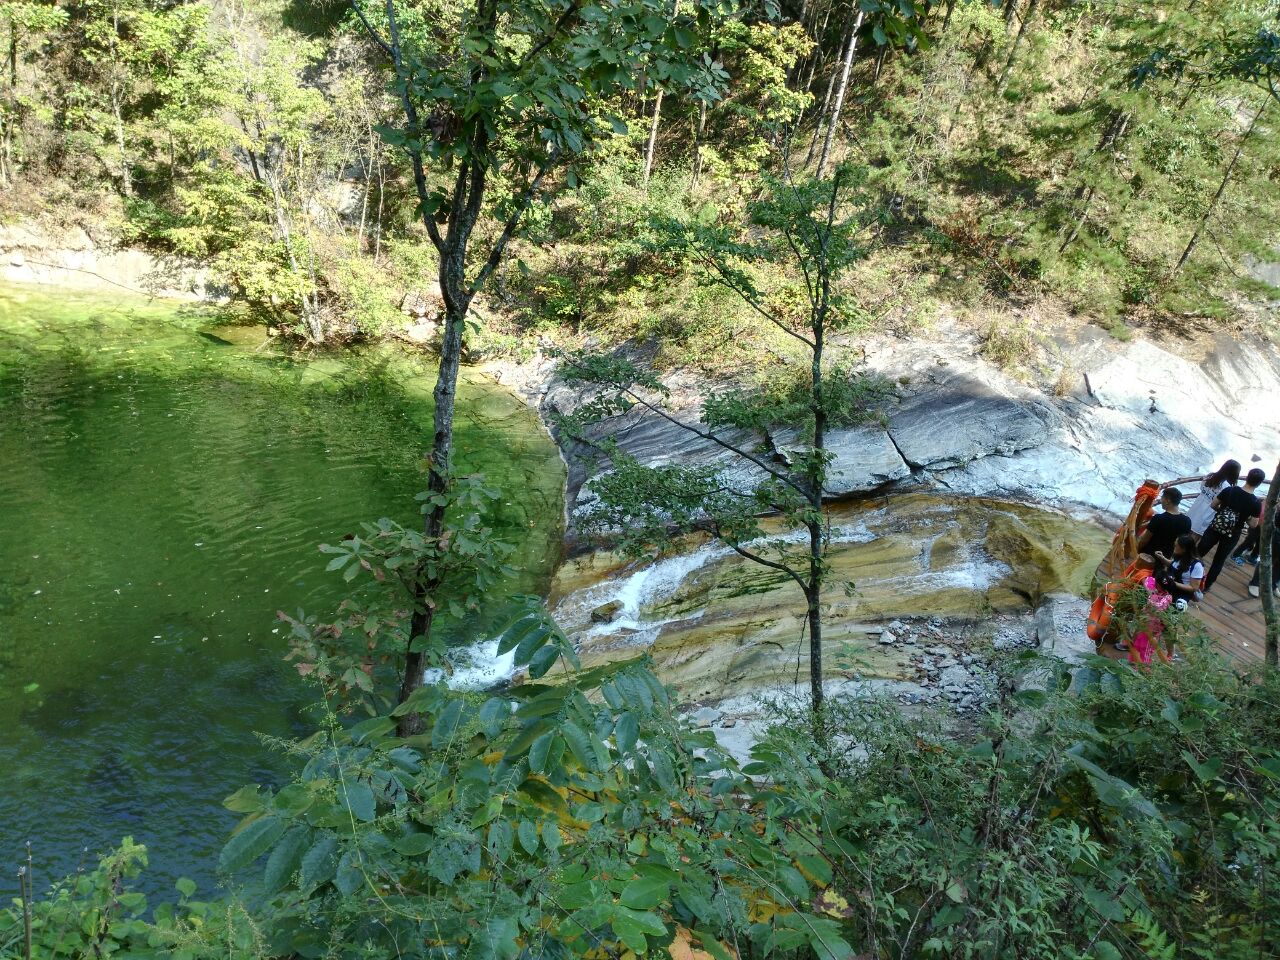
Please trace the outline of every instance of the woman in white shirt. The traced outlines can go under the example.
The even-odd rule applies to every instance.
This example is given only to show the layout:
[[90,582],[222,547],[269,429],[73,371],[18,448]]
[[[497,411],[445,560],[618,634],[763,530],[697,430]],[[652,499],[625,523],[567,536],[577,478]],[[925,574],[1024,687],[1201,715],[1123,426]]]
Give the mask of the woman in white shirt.
[[1198,537],[1202,535],[1212,521],[1216,512],[1211,505],[1220,492],[1228,487],[1238,483],[1241,472],[1241,465],[1232,458],[1223,463],[1219,469],[1201,478],[1195,477],[1180,478],[1161,487],[1174,486],[1200,479],[1201,484],[1198,496],[1185,512],[1191,523],[1191,532]]

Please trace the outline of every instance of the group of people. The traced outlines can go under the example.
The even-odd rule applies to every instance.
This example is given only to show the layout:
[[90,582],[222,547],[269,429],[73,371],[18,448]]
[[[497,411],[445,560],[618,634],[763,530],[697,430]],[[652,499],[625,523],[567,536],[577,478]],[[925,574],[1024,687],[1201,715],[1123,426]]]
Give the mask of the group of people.
[[[1263,501],[1255,492],[1266,482],[1266,473],[1257,467],[1248,471],[1241,486],[1242,466],[1235,460],[1226,460],[1219,469],[1203,477],[1181,478],[1162,485],[1160,501],[1163,511],[1153,515],[1138,543],[1139,552],[1149,554],[1155,562],[1155,576],[1159,585],[1177,599],[1196,602],[1209,593],[1229,558],[1239,565],[1251,562],[1256,566],[1248,589],[1251,596],[1260,596],[1260,538]],[[1273,581],[1269,588],[1280,597],[1280,524],[1270,545]],[[1195,499],[1183,512],[1184,497],[1177,485],[1197,482],[1201,485]]]

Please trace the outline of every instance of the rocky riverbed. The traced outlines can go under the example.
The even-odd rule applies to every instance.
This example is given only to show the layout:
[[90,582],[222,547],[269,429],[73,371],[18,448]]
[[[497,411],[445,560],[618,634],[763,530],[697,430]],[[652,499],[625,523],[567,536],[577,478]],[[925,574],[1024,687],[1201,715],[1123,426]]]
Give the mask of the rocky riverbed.
[[[962,714],[981,711],[991,697],[991,660],[1011,648],[1032,647],[1073,662],[1093,652],[1083,633],[1089,577],[1141,480],[1201,473],[1230,455],[1243,463],[1274,462],[1280,442],[1280,355],[1268,341],[1219,335],[1188,342],[1121,341],[1086,323],[1057,324],[1015,371],[1002,369],[983,357],[982,336],[970,326],[944,320],[927,336],[874,336],[865,343],[865,368],[898,383],[898,398],[885,407],[883,425],[831,431],[832,453],[833,581],[844,584],[827,602],[826,662],[832,695],[873,693],[897,698],[907,709],[939,704]],[[635,563],[575,538],[572,523],[592,503],[591,480],[609,467],[588,446],[562,443],[569,472],[566,508],[572,556],[556,576],[551,605],[588,664],[646,654],[689,705],[692,718],[745,756],[770,699],[805,698],[808,666],[801,599],[796,588],[709,543],[692,541],[677,555]],[[724,450],[659,417],[638,410],[598,431],[645,464],[719,464],[737,486],[759,478]],[[495,375],[524,394],[550,421],[580,404],[585,396],[558,379],[553,362],[537,357],[532,363],[492,368]],[[675,416],[699,427],[699,400],[709,385],[695,373],[680,370],[664,376]],[[785,454],[795,438],[782,430],[763,438],[774,453]]]

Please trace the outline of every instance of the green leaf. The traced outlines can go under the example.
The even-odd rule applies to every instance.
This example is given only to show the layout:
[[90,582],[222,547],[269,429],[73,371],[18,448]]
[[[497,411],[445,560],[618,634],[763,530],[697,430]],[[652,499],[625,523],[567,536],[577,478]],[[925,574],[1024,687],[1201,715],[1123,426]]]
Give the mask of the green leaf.
[[359,860],[358,852],[354,849],[348,849],[341,858],[335,872],[334,883],[338,890],[346,896],[350,896],[360,889],[365,883],[364,875]]
[[507,700],[495,697],[486,701],[479,710],[478,721],[486,737],[493,739],[500,734],[511,711]]
[[233,873],[243,868],[268,851],[285,831],[285,823],[276,817],[270,816],[253,821],[234,834],[223,848],[219,860],[219,870],[224,873]]
[[534,679],[539,679],[546,675],[560,657],[560,649],[555,645],[548,645],[539,650],[529,661],[528,670],[529,676]]
[[426,833],[414,833],[400,837],[393,842],[394,849],[403,856],[410,857],[415,857],[427,852],[433,846],[433,839],[431,835]]
[[670,888],[669,880],[655,876],[637,876],[628,882],[621,892],[620,901],[624,906],[636,910],[647,910],[657,906],[666,899]]
[[616,916],[623,916],[637,927],[643,933],[657,937],[664,937],[667,932],[665,925],[661,919],[653,913],[635,911],[624,906],[616,908]]
[[502,813],[504,802],[502,796],[496,795],[489,797],[485,805],[477,809],[471,820],[471,828],[477,829],[489,823]]
[[820,886],[827,886],[832,882],[833,876],[832,870],[826,859],[815,855],[797,856],[797,863],[802,870]]
[[272,851],[266,865],[263,882],[264,892],[270,894],[279,891],[300,868],[303,855],[310,846],[312,835],[311,829],[301,825],[296,825],[288,831]]
[[516,666],[524,666],[530,663],[533,655],[552,639],[553,635],[544,622],[540,618],[531,630],[525,633],[515,648],[514,659]]
[[359,781],[345,783],[345,793],[343,797],[344,804],[359,821],[366,822],[372,821],[376,815],[376,802],[372,791],[368,784]]
[[854,954],[852,947],[840,936],[840,926],[833,921],[826,919],[812,918],[806,925],[809,942],[818,960],[850,960]]
[[1217,778],[1223,766],[1223,760],[1219,758],[1210,758],[1202,764],[1188,751],[1182,751],[1181,755],[1195,773],[1198,779],[1203,783],[1207,783]]
[[497,655],[503,655],[517,648],[524,639],[542,626],[541,618],[533,614],[524,614],[500,634],[497,650]]
[[266,804],[266,798],[259,794],[259,785],[244,785],[234,793],[224,799],[223,806],[230,811],[240,813],[253,813],[262,811]]
[[338,840],[331,834],[324,834],[313,844],[303,857],[300,871],[301,887],[305,890],[313,889],[329,881],[334,876],[338,861]]
[[694,932],[699,946],[716,960],[736,960],[736,955],[729,952],[714,934],[701,929],[695,929]]
[[529,767],[531,771],[541,774],[549,773],[548,762],[552,744],[559,737],[553,730],[545,733],[533,742],[529,750]]
[[590,739],[586,733],[572,721],[565,721],[560,728],[560,733],[578,763],[586,770],[593,771],[597,769],[597,758]]
[[558,851],[562,843],[562,837],[558,827],[555,823],[548,821],[542,825],[541,836],[544,845],[549,852],[554,853]]
[[1030,709],[1041,709],[1047,702],[1048,698],[1045,691],[1036,689],[1025,689],[1014,694],[1014,699],[1021,705]]
[[519,823],[517,830],[517,834],[520,844],[528,854],[534,854],[538,848],[539,842],[537,826],[533,821],[524,820]]
[[389,717],[373,717],[355,725],[348,731],[354,743],[358,745],[369,744],[381,739],[397,727],[395,720]]
[[1100,940],[1094,944],[1092,951],[1092,956],[1097,960],[1123,960],[1123,955],[1119,949],[1109,941],[1105,940]]
[[197,884],[192,880],[185,877],[181,877],[175,883],[175,887],[184,898],[189,898],[197,891]]
[[620,914],[613,917],[611,925],[615,936],[628,948],[638,955],[644,954],[648,948],[648,942],[642,929],[627,915]]
[[615,726],[615,739],[620,753],[627,754],[634,750],[638,739],[639,729],[639,721],[634,713],[626,712],[619,717]]
[[434,727],[432,731],[432,746],[437,749],[442,749],[449,745],[462,723],[464,705],[462,700],[455,699],[449,702],[436,718]]
[[296,783],[285,786],[272,801],[272,808],[281,816],[287,819],[296,818],[312,806],[315,800],[314,794],[303,784]]

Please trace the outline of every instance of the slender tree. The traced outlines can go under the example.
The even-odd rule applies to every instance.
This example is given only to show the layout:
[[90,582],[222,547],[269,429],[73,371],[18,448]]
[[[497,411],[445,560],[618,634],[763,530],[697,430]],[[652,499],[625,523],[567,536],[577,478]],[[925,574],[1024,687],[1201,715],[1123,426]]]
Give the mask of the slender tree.
[[[1009,80],[1021,46],[1028,28],[1037,16],[1041,0],[1030,0],[1027,8],[1020,21],[1018,30],[1016,34],[1007,59],[996,87],[998,93],[1003,92]],[[1006,25],[1011,21],[1012,11],[1016,4],[1010,0],[1006,15]]]
[[[731,291],[753,312],[785,335],[798,352],[789,373],[775,378],[785,386],[724,391],[704,398],[701,424],[687,422],[664,406],[665,388],[650,372],[619,356],[574,355],[564,369],[565,378],[593,389],[591,400],[559,421],[567,435],[596,443],[611,457],[613,469],[591,482],[598,501],[582,523],[635,553],[666,545],[674,535],[696,531],[711,535],[748,560],[793,580],[804,596],[811,702],[818,727],[823,699],[823,599],[828,580],[825,496],[831,456],[827,446],[828,427],[873,418],[875,405],[888,397],[888,385],[830,357],[830,336],[862,314],[865,307],[837,293],[842,278],[877,242],[879,220],[865,169],[840,166],[831,178],[768,180],[766,196],[750,205],[749,222],[738,228],[665,222],[663,252],[692,262],[707,281]],[[713,443],[756,474],[758,485],[740,490],[715,467],[645,467],[600,436],[598,426],[637,407]],[[802,424],[797,449],[777,450],[771,457],[738,437],[754,431],[769,436],[770,429]],[[800,538],[767,535],[759,517],[775,513]],[[804,278],[794,286],[776,284],[776,277],[789,274]]]
[[817,169],[817,176],[822,177],[828,165],[835,132],[838,127],[847,89],[852,64],[857,50],[858,36],[865,18],[865,10],[859,6],[842,63],[834,101],[832,105]]
[[1230,161],[1225,169],[1216,191],[1197,223],[1189,240],[1172,271],[1172,275],[1179,273],[1194,251],[1204,230],[1227,189],[1236,170],[1245,148],[1266,108],[1265,100],[1256,110],[1247,128],[1240,138]]
[[[383,130],[384,138],[409,157],[423,225],[439,256],[438,279],[445,306],[423,531],[429,541],[439,541],[445,530],[453,452],[454,410],[466,320],[473,300],[495,270],[529,207],[555,186],[577,182],[574,164],[612,131],[626,131],[625,120],[609,112],[611,103],[644,73],[665,84],[687,86],[705,100],[715,99],[725,75],[718,65],[692,57],[698,21],[718,14],[723,8],[706,0],[690,0],[690,14],[674,18],[665,0],[635,0],[627,4],[584,7],[574,0],[473,0],[462,6],[460,27],[451,34],[419,5],[388,0],[376,15],[354,2],[354,11],[391,67],[405,122],[402,128]],[[400,699],[403,703],[423,683],[424,659],[436,612],[440,575],[431,564],[418,570]],[[476,229],[486,211],[496,213],[501,224],[494,236],[477,238]],[[513,199],[494,208],[486,202],[495,181],[506,184]],[[408,713],[399,724],[405,734],[418,730],[418,717]]]
[[1277,505],[1280,494],[1280,462],[1277,466],[1272,476],[1265,502],[1262,527],[1259,540],[1259,586],[1265,625],[1265,660],[1268,670],[1273,671],[1280,667],[1280,614],[1277,610],[1275,593],[1271,586],[1274,581],[1274,555],[1273,544],[1277,526]]

